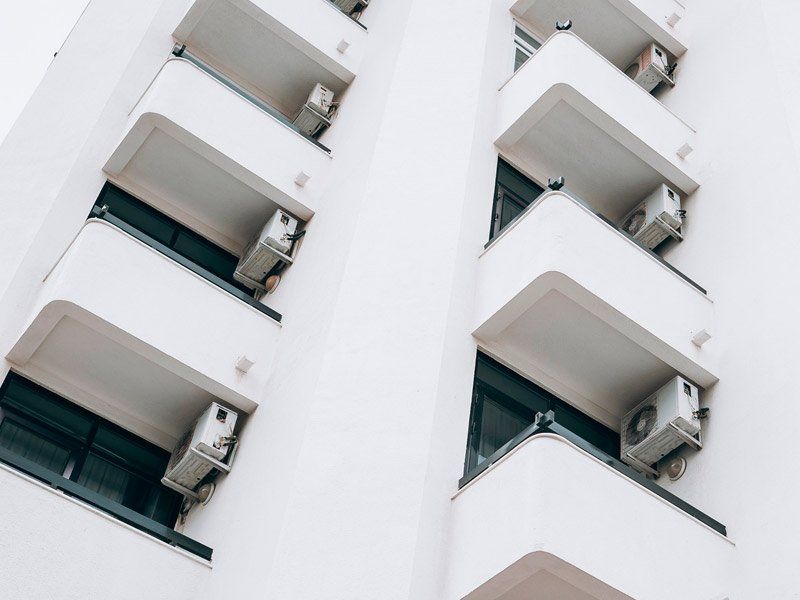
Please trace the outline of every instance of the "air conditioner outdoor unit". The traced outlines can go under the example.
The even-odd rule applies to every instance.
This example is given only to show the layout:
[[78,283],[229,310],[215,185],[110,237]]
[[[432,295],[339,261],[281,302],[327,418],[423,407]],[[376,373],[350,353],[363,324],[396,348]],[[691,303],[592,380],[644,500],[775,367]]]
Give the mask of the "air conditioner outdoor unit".
[[306,101],[294,119],[293,124],[301,131],[310,136],[314,136],[320,133],[331,124],[331,119],[335,110],[334,96],[334,92],[320,83],[317,83],[310,93]]
[[264,281],[268,273],[278,262],[282,261],[288,264],[293,262],[289,255],[291,250],[298,223],[295,219],[278,208],[259,233],[252,239],[243,252],[234,274],[234,279],[253,289],[264,289]]
[[628,68],[625,73],[648,92],[652,92],[658,84],[663,82],[670,86],[674,86],[674,81],[672,77],[674,66],[670,65],[666,51],[654,43],[646,48]]
[[211,403],[179,441],[176,446],[169,461],[164,477],[167,480],[189,490],[194,490],[205,476],[215,467],[214,462],[224,463],[234,440],[234,430],[237,419],[236,413],[216,403]]
[[362,12],[369,5],[369,0],[333,0],[335,5],[338,7],[344,12],[349,15]]
[[637,468],[643,465],[649,467],[679,446],[692,440],[699,445],[698,435],[701,429],[698,388],[677,375],[670,381],[624,416],[621,422],[621,459]]
[[620,229],[629,234],[646,248],[653,249],[671,235],[680,241],[683,237],[678,230],[682,226],[683,215],[680,196],[667,186],[662,184],[632,210],[619,224]]

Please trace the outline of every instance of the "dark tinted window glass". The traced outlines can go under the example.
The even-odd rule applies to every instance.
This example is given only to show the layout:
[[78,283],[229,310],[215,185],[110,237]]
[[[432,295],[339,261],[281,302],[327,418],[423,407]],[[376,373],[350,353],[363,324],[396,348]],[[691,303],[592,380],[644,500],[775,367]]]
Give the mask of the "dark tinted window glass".
[[521,173],[504,160],[499,158],[497,176],[497,184],[509,191],[523,202],[526,206],[538,197],[544,190],[544,188]]
[[543,193],[544,189],[515,169],[502,159],[498,159],[498,164],[491,232],[491,237],[495,236],[537,198]]
[[159,211],[111,184],[107,182],[94,205],[98,207],[107,206],[109,213],[164,245],[164,246],[246,293],[252,294],[252,291],[235,280],[233,274],[238,263],[238,257],[230,253]]
[[520,27],[516,25],[515,30],[515,35],[519,38],[532,49],[535,50],[539,49],[541,45],[538,40],[537,40],[532,36]]
[[553,406],[556,422],[578,435],[596,447],[615,457],[619,456],[619,436],[611,430],[596,421],[587,415],[564,403],[559,403]]
[[174,250],[223,279],[230,279],[238,263],[237,257],[220,250],[220,248],[191,232],[179,231],[173,245]]
[[148,444],[146,445],[135,439],[131,438],[129,434],[105,424],[101,424],[93,440],[92,448],[107,455],[117,462],[125,465],[129,468],[142,474],[160,478],[166,468],[166,456],[163,450],[154,447]]
[[510,409],[506,403],[496,401],[487,395],[483,395],[481,421],[479,425],[480,432],[477,452],[476,465],[490,456],[511,439],[530,425],[532,421],[530,416],[524,416]]
[[137,510],[142,514],[160,523],[170,526],[174,524],[182,497],[174,492],[161,486],[152,486],[143,505]]
[[500,216],[500,230],[501,230],[523,212],[527,204],[521,202],[516,198],[507,193],[504,193],[502,199],[502,204]]
[[79,441],[85,441],[90,432],[93,421],[85,412],[65,404],[62,400],[53,394],[20,378],[12,378],[6,387],[4,396],[2,400],[3,404],[10,406],[47,425],[74,438]]
[[526,52],[516,47],[515,54],[515,58],[514,71],[518,70],[527,60],[529,56]]
[[616,457],[619,451],[619,434],[556,397],[547,391],[483,354],[479,354],[476,363],[474,400],[471,417],[470,436],[466,464],[466,472],[470,471],[533,423],[536,413],[552,410],[555,415],[555,421],[605,452]]
[[63,473],[69,459],[70,454],[69,450],[42,436],[16,423],[9,418],[5,418],[0,425],[0,446],[55,473]]
[[123,469],[93,454],[88,454],[77,480],[79,484],[112,500],[119,503],[124,503],[131,476]]
[[517,412],[528,415],[531,423],[535,413],[549,411],[551,395],[498,363],[483,355],[479,355],[476,368],[476,383],[483,389],[488,389],[490,394],[496,398],[502,396],[506,398],[506,402],[518,405]]
[[142,231],[163,244],[169,246],[176,230],[175,224],[167,217],[161,214],[125,192],[107,183],[96,203],[99,207],[107,204],[109,213]]
[[181,496],[160,484],[170,453],[151,444],[17,375],[11,373],[0,388],[0,446],[18,456],[34,462],[59,475],[66,476],[85,488],[134,510],[168,526],[173,524],[179,508]]

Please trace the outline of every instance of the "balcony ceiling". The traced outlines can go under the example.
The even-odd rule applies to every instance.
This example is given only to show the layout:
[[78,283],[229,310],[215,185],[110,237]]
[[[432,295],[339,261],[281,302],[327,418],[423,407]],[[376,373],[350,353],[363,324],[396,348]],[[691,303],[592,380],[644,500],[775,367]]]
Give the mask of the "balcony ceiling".
[[[259,7],[260,3],[241,0],[202,0],[193,7],[173,35],[177,41],[186,45],[193,52],[267,101],[291,119],[299,109],[316,83],[322,83],[340,94],[352,80],[353,74],[331,61],[322,60],[324,56],[268,13]],[[320,6],[320,15],[328,17],[326,6]]]
[[[497,598],[497,600],[551,600],[556,598],[560,600],[597,600],[598,596],[590,594],[577,588],[545,569],[541,569],[533,574],[528,578]],[[628,596],[618,595],[618,597],[627,600]],[[609,598],[600,596],[604,600]]]
[[[25,369],[45,385],[91,410],[135,430],[137,434],[169,450],[197,416],[210,402],[219,400],[206,391],[74,319],[67,317],[60,320],[26,364]],[[125,407],[113,409],[111,413],[106,412],[109,406]]]
[[539,174],[538,179],[544,183],[550,177],[564,176],[570,190],[590,202],[596,210],[615,222],[622,219],[636,203],[644,198],[659,185],[668,182],[663,176],[614,139],[565,101],[559,101],[545,116],[523,135],[509,154],[523,169]]
[[207,235],[234,253],[238,253],[275,210],[278,205],[200,155],[190,148],[159,129],[155,128],[117,177],[120,182],[127,185],[134,194],[155,204],[159,209],[203,234]]
[[497,338],[492,348],[499,351],[506,361],[526,372],[533,372],[555,380],[570,391],[567,396],[589,399],[611,415],[612,420],[605,419],[611,428],[618,429],[619,419],[636,404],[676,374],[675,369],[642,348],[598,317],[557,290],[550,290]]
[[667,26],[665,18],[674,12],[681,13],[683,9],[673,0],[514,0],[511,9],[513,14],[546,36],[553,32],[556,21],[573,20],[572,31],[618,67],[624,70],[647,45],[656,41],[675,56],[680,56],[687,50],[677,30]]

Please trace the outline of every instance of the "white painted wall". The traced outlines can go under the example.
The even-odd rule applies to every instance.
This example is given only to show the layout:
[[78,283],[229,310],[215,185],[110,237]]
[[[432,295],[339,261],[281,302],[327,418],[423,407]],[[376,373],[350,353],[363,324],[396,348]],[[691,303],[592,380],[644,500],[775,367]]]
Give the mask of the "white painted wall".
[[[120,528],[103,555],[125,554],[141,570],[153,566],[153,597],[190,598],[199,580],[208,593],[271,598],[457,600],[447,574],[458,540],[473,533],[451,500],[463,463],[476,345],[473,335],[479,258],[488,232],[497,149],[499,87],[510,77],[512,24],[508,0],[373,1],[363,20],[369,27],[360,64],[334,124],[321,141],[336,150],[295,263],[267,303],[285,315],[271,374],[245,427],[235,469],[219,486],[210,505],[191,513],[184,532],[214,547],[214,571],[197,576],[192,565],[174,580],[160,570],[171,560],[153,556],[154,542]],[[800,17],[800,8],[785,0],[690,2],[680,26],[689,49],[681,59],[677,87],[659,96],[666,106],[697,129],[694,162],[701,187],[687,201],[686,241],[668,248],[666,258],[710,291],[715,307],[714,336],[708,345],[719,379],[704,395],[711,412],[702,453],[689,455],[688,473],[670,489],[726,524],[736,546],[728,589],[732,597],[786,599],[800,587],[794,566],[800,551],[793,501],[794,430],[800,411],[792,400],[796,279],[794,217],[800,115],[794,101],[800,80],[788,24]],[[129,114],[169,54],[173,32],[190,4],[183,0],[132,2],[95,0],[52,66],[44,82],[0,150],[0,196],[4,203],[0,280],[0,352],[8,354],[42,290],[42,279],[76,235],[104,180],[102,168],[129,126]],[[18,595],[60,596],[33,566],[50,556],[57,582],[81,567],[84,554],[61,552],[78,521],[68,500],[16,483],[1,487],[8,496],[0,514],[24,525],[4,533],[21,568],[3,576]],[[111,597],[128,583],[130,573],[111,570],[97,596]],[[93,521],[81,530],[88,541],[109,540],[108,521],[87,512]],[[635,597],[659,597],[645,583],[668,568],[654,563],[641,582],[630,583]],[[230,111],[218,117],[232,132],[249,124]],[[614,501],[601,489],[586,489],[600,503]],[[703,553],[687,577],[703,577]]]
[[23,598],[31,600],[104,600],[110,598],[121,600],[148,598],[155,600],[191,600],[204,588],[212,572],[209,564],[129,527],[84,504],[55,491],[4,466],[0,466],[0,501],[3,517],[0,523],[0,549],[5,557],[0,568],[3,596],[7,598]]

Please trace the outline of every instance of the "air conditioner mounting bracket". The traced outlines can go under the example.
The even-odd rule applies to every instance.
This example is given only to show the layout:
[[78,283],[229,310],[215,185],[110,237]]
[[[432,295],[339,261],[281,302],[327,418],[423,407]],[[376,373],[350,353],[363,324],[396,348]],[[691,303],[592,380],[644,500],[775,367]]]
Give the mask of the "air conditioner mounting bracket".
[[627,459],[638,469],[656,478],[660,477],[660,472],[656,469],[652,468],[651,466],[647,465],[629,453],[626,454]]
[[690,435],[682,430],[677,426],[673,423],[669,423],[669,425],[682,440],[688,445],[692,448],[697,451],[701,450],[703,446],[702,441],[699,433],[697,438]]

